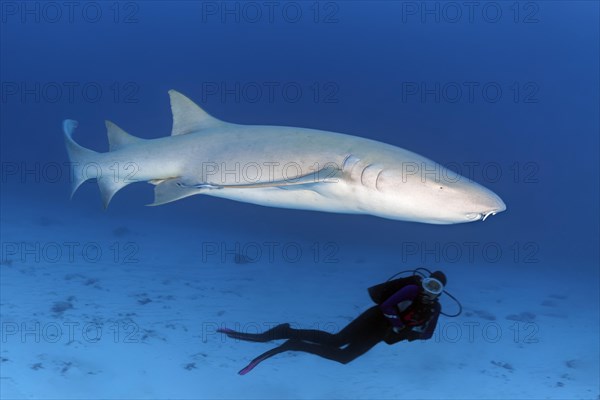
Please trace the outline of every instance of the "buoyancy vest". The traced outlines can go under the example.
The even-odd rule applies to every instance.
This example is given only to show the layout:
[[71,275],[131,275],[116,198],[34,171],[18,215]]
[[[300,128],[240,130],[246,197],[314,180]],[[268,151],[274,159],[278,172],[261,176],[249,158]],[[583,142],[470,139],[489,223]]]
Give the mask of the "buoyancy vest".
[[410,326],[419,326],[425,324],[431,317],[435,311],[435,307],[433,303],[426,304],[419,301],[413,301],[411,305],[407,309],[400,313],[400,317],[405,325]]

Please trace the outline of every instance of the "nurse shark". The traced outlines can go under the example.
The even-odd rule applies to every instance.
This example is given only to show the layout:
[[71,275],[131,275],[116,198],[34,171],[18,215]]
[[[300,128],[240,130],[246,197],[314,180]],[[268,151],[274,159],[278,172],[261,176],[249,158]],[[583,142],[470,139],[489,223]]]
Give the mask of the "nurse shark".
[[171,89],[169,93],[173,118],[171,136],[155,139],[143,139],[130,135],[110,121],[106,121],[110,150],[104,153],[94,152],[74,142],[73,135],[78,123],[70,119],[63,122],[66,146],[71,163],[73,183],[72,195],[84,181],[95,178],[100,188],[103,203],[106,208],[115,193],[130,183],[145,181],[155,185],[153,205],[160,205],[198,194],[220,197],[264,206],[354,214],[367,214],[390,219],[435,224],[451,224],[483,220],[506,209],[504,202],[492,191],[416,153],[388,144],[356,136],[306,128],[233,124],[214,118],[181,93]]

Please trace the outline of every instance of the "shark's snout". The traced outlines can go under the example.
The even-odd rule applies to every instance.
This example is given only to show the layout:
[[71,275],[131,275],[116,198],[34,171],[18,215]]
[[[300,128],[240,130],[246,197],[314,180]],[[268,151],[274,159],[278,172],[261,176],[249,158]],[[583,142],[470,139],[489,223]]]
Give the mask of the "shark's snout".
[[506,204],[496,195],[494,195],[494,204],[488,208],[483,211],[473,212],[467,214],[467,218],[475,221],[480,220],[485,221],[489,216],[497,214],[506,210]]
[[493,196],[491,197],[490,202],[491,203],[490,208],[486,213],[486,215],[488,215],[492,213],[495,214],[505,211],[507,207],[503,200],[497,195],[496,194],[492,192]]
[[473,203],[474,207],[465,214],[468,221],[476,221],[480,220],[485,221],[488,217],[502,212],[506,210],[506,205],[502,199],[492,191],[486,189],[483,191],[478,193],[477,198]]

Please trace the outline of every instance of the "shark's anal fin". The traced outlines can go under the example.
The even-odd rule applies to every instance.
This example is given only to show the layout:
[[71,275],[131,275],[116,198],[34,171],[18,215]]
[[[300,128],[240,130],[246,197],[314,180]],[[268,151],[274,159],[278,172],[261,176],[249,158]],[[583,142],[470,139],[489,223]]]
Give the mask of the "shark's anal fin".
[[116,193],[121,189],[131,183],[123,179],[116,179],[111,176],[106,177],[98,177],[98,185],[100,189],[103,205],[106,210],[111,200]]

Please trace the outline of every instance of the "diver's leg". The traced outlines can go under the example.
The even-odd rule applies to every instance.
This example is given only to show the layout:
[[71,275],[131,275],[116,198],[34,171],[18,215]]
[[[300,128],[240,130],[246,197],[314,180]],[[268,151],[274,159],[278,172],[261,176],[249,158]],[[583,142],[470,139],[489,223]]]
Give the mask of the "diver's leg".
[[289,337],[290,326],[287,322],[276,326],[264,332],[260,333],[252,333],[240,332],[236,331],[226,328],[221,328],[216,331],[221,333],[225,333],[228,337],[241,340],[259,342],[266,342],[279,339],[284,339]]
[[304,329],[295,329],[291,328],[287,338],[320,344],[339,347],[349,343],[355,337],[363,332],[368,332],[377,327],[381,326],[384,319],[383,315],[376,305],[365,311],[340,331],[336,333],[332,333],[320,330]]
[[384,332],[388,327],[388,323],[379,306],[374,306],[366,310],[335,335],[338,346],[351,343],[355,338],[359,338],[363,335],[367,335],[371,332]]
[[[378,307],[377,305],[367,310],[338,333],[334,337],[333,343],[317,342],[309,343],[305,340],[292,339],[285,343],[289,345],[288,350],[295,351],[303,351],[345,364],[351,361],[365,353],[378,343],[383,341],[389,329],[388,323]],[[346,344],[348,345],[343,348],[339,347]]]
[[[306,341],[316,343],[332,345],[338,347],[346,343],[342,339],[350,336],[349,334],[348,327],[344,328],[344,335],[336,334],[325,331],[313,329],[292,329],[288,323],[282,324],[262,333],[252,333],[238,332],[226,328],[218,329],[218,332],[226,334],[228,337],[241,340],[257,342],[266,342],[281,339],[293,339]],[[349,324],[357,327],[363,324],[357,324],[356,320]]]
[[264,342],[281,339],[293,339],[334,346],[341,346],[350,342],[355,336],[361,332],[372,330],[386,324],[385,318],[377,305],[364,312],[358,317],[351,322],[339,332],[334,334],[326,331],[310,329],[297,329],[291,328],[289,324],[282,324],[262,333],[257,334],[240,332],[234,331],[226,328],[222,329],[218,329],[218,332],[224,333],[233,338],[247,341]]
[[295,339],[288,340],[283,344],[268,351],[255,358],[245,367],[238,372],[241,375],[245,375],[255,368],[261,362],[275,355],[288,351],[300,351],[317,355],[321,357],[345,364],[364,354],[383,339],[383,333],[377,332],[371,332],[370,334],[364,335],[344,348],[333,346],[307,342]]
[[365,353],[384,339],[384,332],[378,331],[355,337],[346,347],[342,348],[335,346],[313,343],[292,339],[285,343],[288,343],[287,351],[299,351],[314,354],[324,358],[346,364]]
[[[246,367],[239,371],[239,374],[244,375],[249,372],[261,362],[277,354],[287,351],[300,351],[313,354],[345,364],[365,353],[384,339],[388,329],[387,323],[380,311],[373,307],[362,314],[336,335],[324,331],[302,330],[292,330],[287,323],[274,328],[269,331],[280,329],[297,338],[290,339],[281,345],[262,354],[250,362]],[[246,340],[254,340],[267,332],[260,334],[247,336]],[[220,330],[232,337],[236,334],[242,334],[234,331]],[[306,340],[318,338],[322,341],[310,343]],[[344,348],[340,348],[340,340],[349,345]],[[305,340],[298,339],[303,336]]]

